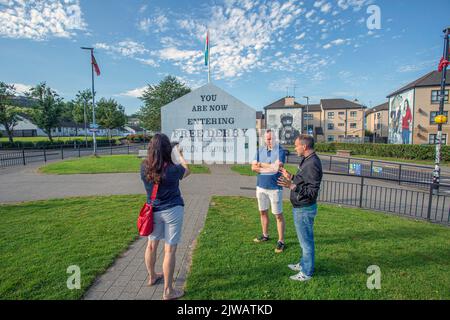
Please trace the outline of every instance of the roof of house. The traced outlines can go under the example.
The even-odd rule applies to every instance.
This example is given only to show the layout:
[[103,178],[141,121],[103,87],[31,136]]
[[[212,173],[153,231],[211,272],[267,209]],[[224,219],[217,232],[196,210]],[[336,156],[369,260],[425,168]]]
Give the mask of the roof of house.
[[387,102],[384,103],[379,105],[371,108],[366,111],[366,115],[373,114],[371,113],[382,111],[388,111],[389,109],[389,103]]
[[256,114],[256,119],[264,119],[264,113],[261,111],[257,111]]
[[285,105],[285,98],[282,98],[264,107],[264,110],[269,109],[273,109],[290,108],[303,108],[304,106],[294,101],[294,105]]
[[304,111],[307,112],[319,112],[321,111],[321,107],[320,104],[310,104],[307,106],[303,106],[305,107]]
[[[439,86],[440,86],[441,82],[442,72],[436,71],[436,70],[430,72],[416,80],[412,82],[389,94],[387,97],[388,98],[404,91],[418,87]],[[450,85],[450,70],[447,70],[446,77],[446,85]]]
[[346,99],[320,99],[322,107],[324,110],[345,109],[359,109],[366,108],[366,107],[354,101],[350,101]]

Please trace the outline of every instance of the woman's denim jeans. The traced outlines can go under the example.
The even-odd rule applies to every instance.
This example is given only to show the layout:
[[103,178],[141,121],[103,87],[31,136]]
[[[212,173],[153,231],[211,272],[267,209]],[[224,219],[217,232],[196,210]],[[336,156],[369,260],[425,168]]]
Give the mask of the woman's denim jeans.
[[300,244],[302,251],[302,256],[300,260],[300,265],[304,274],[308,276],[312,276],[314,271],[315,248],[314,243],[314,237],[313,230],[314,220],[317,213],[317,204],[315,204],[307,207],[293,208],[293,216],[297,234]]

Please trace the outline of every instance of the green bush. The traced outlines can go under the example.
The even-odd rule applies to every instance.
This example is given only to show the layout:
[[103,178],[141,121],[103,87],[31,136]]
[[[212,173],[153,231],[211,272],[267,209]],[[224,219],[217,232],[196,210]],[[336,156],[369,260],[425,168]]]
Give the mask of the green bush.
[[[390,157],[402,159],[423,160],[434,160],[435,156],[435,145],[417,145],[383,144],[373,144],[369,143],[363,144],[341,143],[317,143],[315,148],[317,152],[329,152],[333,153],[339,150],[351,150],[353,156],[362,155],[384,157]],[[441,152],[442,156],[442,160],[447,162],[450,161],[450,146],[442,146]]]
[[127,135],[126,138],[129,142],[133,142],[137,143],[142,142],[149,142],[151,138],[152,137],[148,135],[138,134],[130,134],[132,135]]

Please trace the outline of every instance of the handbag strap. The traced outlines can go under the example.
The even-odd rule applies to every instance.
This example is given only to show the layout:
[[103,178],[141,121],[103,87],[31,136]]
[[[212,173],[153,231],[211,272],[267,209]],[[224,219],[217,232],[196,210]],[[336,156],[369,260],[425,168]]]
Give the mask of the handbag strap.
[[153,206],[154,201],[155,201],[159,185],[160,184],[155,184],[154,183],[152,192],[151,197],[151,203]]

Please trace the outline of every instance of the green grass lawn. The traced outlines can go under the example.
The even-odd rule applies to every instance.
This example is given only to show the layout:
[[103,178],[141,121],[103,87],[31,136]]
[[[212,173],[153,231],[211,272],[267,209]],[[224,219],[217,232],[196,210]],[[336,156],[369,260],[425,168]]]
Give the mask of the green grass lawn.
[[[258,174],[251,170],[251,165],[232,165],[230,169],[240,174],[241,175],[251,176],[255,176]],[[286,164],[285,167],[288,171],[294,174],[297,172],[297,165]]]
[[[0,215],[2,222],[0,226],[0,299],[79,299],[97,276],[103,273],[119,254],[124,251],[137,236],[136,220],[140,207],[145,201],[145,195],[123,195],[119,196],[68,198],[64,199],[30,202],[14,205],[0,205]],[[81,272],[81,290],[69,290],[66,285],[69,274],[65,272],[70,265],[79,265]]]
[[[142,159],[137,157],[136,155],[115,155],[111,156],[100,156],[96,157],[92,156],[66,160],[65,161],[57,162],[44,166],[39,169],[40,173],[53,174],[86,174],[109,173],[126,173],[139,172]],[[203,165],[189,165],[191,172],[195,174],[206,173],[210,172],[208,167]]]
[[[205,226],[199,237],[193,257],[193,263],[187,279],[186,299],[371,299],[450,299],[450,229],[446,227],[363,210],[324,205],[320,205],[315,224],[316,254],[316,273],[311,281],[303,283],[290,280],[289,276],[296,273],[287,268],[288,264],[298,262],[300,251],[293,223],[290,203],[284,202],[284,210],[287,222],[286,235],[286,252],[275,255],[276,225],[272,215],[270,228],[271,242],[256,244],[251,240],[261,232],[256,200],[242,197],[214,197],[207,218]],[[366,285],[369,275],[365,272],[370,265],[378,265],[381,269],[381,290],[369,290]]]

